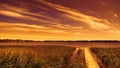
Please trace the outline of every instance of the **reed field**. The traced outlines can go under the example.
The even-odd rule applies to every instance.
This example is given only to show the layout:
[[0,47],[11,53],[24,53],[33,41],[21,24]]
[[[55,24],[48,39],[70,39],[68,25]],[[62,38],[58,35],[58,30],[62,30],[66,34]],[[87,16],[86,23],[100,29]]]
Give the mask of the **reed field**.
[[91,51],[99,58],[97,59],[101,59],[100,60],[103,65],[102,67],[107,68],[120,68],[120,48],[91,48]]
[[70,47],[54,46],[37,46],[31,47],[25,46],[27,47],[0,47],[0,68],[86,68],[84,56],[82,51],[80,49],[76,56],[73,56],[73,51],[74,53],[75,48]]

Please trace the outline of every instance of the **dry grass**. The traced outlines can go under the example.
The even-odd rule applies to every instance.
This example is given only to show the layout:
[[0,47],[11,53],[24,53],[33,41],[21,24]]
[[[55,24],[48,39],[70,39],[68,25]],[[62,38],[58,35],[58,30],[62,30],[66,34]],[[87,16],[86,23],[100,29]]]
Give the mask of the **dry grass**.
[[[37,47],[4,47],[0,48],[0,68],[63,68],[67,61],[65,60],[69,60],[72,55],[72,54],[75,49],[76,48],[67,47],[47,46],[41,46]],[[69,65],[69,68],[85,68],[85,62],[83,60],[85,59],[79,55],[67,65]]]
[[118,48],[93,48],[91,49],[93,53],[97,55],[97,56],[101,61],[103,64],[105,68],[120,68],[120,49]]

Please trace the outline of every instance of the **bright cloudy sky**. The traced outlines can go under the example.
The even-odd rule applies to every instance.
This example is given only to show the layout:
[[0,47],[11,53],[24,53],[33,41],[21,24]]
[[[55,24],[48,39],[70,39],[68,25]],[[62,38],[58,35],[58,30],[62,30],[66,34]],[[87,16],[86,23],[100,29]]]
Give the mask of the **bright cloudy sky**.
[[0,38],[3,39],[7,39],[5,38],[12,39],[19,39],[38,40],[120,40],[120,7],[119,9],[120,4],[120,0],[0,0]]

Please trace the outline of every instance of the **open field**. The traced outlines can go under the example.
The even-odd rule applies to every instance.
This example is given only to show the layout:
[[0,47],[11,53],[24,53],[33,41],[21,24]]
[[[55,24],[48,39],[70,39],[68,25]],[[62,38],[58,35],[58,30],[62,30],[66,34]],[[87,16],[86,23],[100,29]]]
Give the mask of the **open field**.
[[71,47],[55,46],[38,46],[34,47],[1,47],[0,50],[0,68],[86,68],[84,56],[82,51],[81,50],[77,50],[77,51],[76,53],[76,49]]
[[102,66],[100,67],[105,68],[120,68],[120,48],[91,48],[92,52],[98,57],[98,60],[99,58],[102,64]]
[[62,46],[75,47],[90,47],[103,48],[120,48],[120,42],[75,42],[69,41],[71,42],[22,42],[16,43],[12,42],[6,43],[7,42],[3,43],[0,43],[0,46]]
[[[99,68],[99,65],[102,68],[120,68],[120,43],[118,42],[22,42],[16,43],[11,42],[7,43],[0,43],[0,68],[92,68],[90,67],[94,65],[94,68]],[[100,60],[100,64],[98,60],[98,58]]]

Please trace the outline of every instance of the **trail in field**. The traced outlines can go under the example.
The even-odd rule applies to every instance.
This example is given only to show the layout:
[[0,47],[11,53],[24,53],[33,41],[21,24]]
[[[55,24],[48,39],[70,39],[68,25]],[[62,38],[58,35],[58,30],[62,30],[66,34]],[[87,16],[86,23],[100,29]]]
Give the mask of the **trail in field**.
[[96,61],[95,60],[93,56],[92,56],[89,48],[84,48],[85,57],[86,61],[86,64],[88,68],[100,68]]
[[78,52],[80,49],[81,48],[76,48],[75,51],[74,50],[72,57],[71,55],[71,60],[75,58],[78,54]]
[[66,58],[64,62],[65,62],[65,65],[63,65],[63,68],[69,68],[69,65],[73,59],[77,56],[80,49],[81,48],[76,48],[72,54],[72,56],[68,58]]

